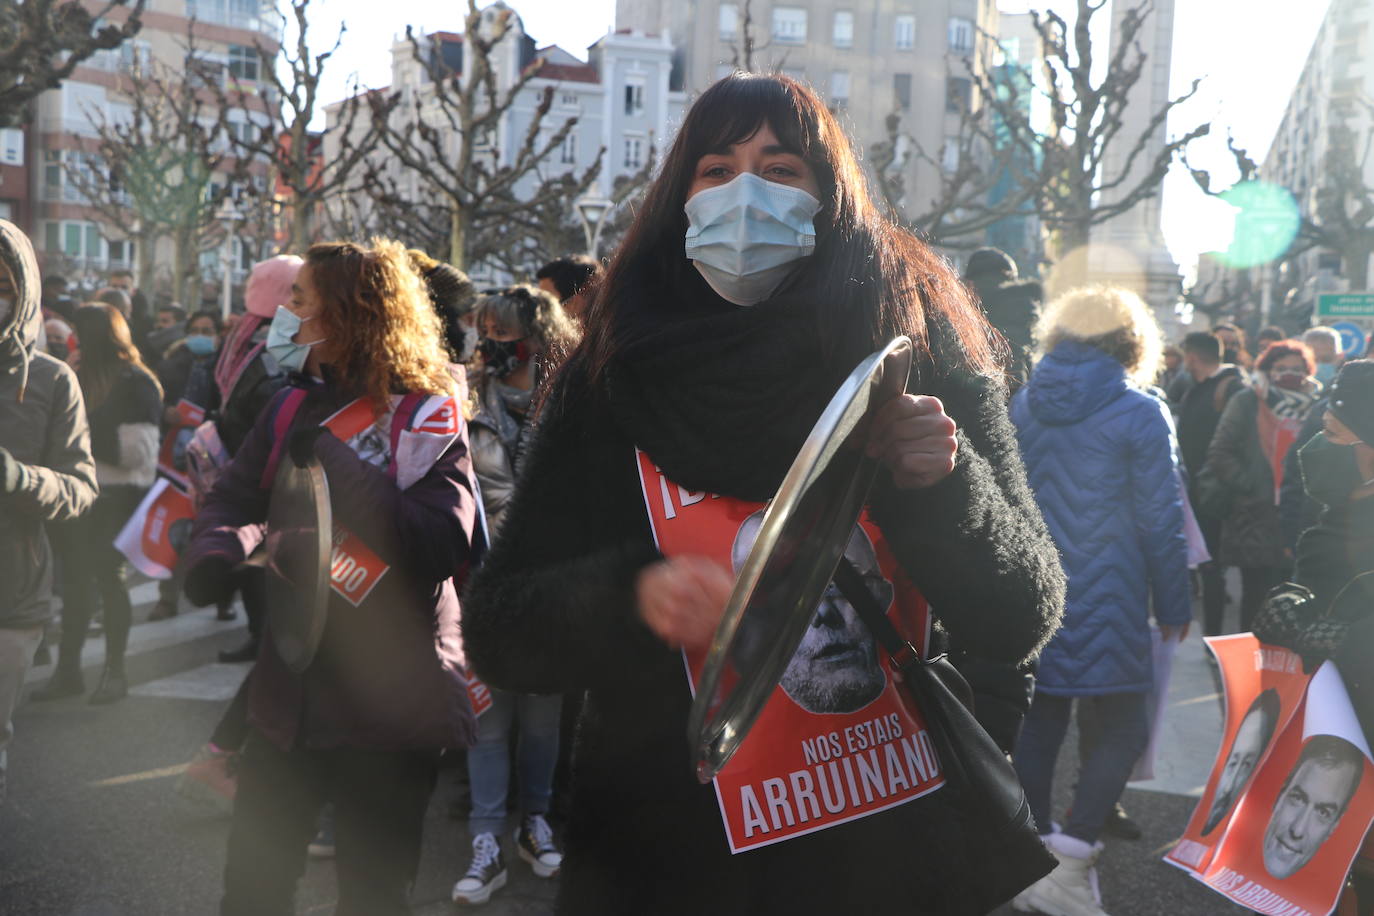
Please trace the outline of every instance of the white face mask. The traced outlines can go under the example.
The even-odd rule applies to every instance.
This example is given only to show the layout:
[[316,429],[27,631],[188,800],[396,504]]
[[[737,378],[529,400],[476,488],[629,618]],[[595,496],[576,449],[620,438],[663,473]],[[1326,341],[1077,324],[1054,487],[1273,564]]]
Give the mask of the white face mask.
[[684,251],[711,287],[725,299],[737,305],[750,306],[768,298],[798,266],[798,261],[815,251],[814,217],[822,203],[805,190],[765,180],[751,173],[743,173],[723,185],[698,192],[686,202],[684,209],[689,220]]
[[463,340],[460,352],[456,355],[458,362],[466,363],[472,357],[476,350],[480,337],[479,333],[475,326],[462,325]]

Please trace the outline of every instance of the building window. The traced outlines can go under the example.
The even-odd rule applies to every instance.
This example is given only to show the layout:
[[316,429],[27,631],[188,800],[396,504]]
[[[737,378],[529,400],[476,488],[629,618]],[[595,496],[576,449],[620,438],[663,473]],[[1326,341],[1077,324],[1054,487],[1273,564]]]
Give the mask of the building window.
[[846,108],[850,94],[850,73],[846,71],[831,71],[830,94],[832,107],[837,110]]
[[972,84],[970,79],[963,77],[949,77],[947,84],[947,90],[946,111],[953,113],[967,112],[970,108],[972,97]]
[[851,48],[853,44],[854,24],[854,15],[852,11],[842,10],[835,12],[833,22],[832,39],[834,47],[845,49]]
[[256,82],[260,76],[261,60],[257,48],[248,46],[229,44],[227,54],[227,69],[230,76],[237,80],[245,82]]
[[560,149],[560,162],[564,164],[574,164],[576,161],[576,132],[570,132],[565,138]]
[[780,43],[789,44],[800,44],[805,43],[807,36],[807,10],[803,8],[789,7],[774,7],[772,14],[772,39]]
[[895,17],[894,32],[894,45],[896,50],[910,50],[914,48],[916,26],[915,17],[911,15],[899,15]]
[[630,82],[625,85],[624,99],[625,103],[625,115],[630,116],[642,115],[644,110],[644,83]]
[[24,135],[21,130],[12,128],[0,129],[0,164],[16,166],[22,166],[24,162]]
[[974,46],[975,28],[973,22],[961,17],[951,17],[948,26],[948,46],[950,51],[959,54],[966,54],[971,52]]
[[897,107],[902,111],[910,110],[911,104],[911,94],[912,78],[910,73],[898,73],[893,76],[894,95]]
[[734,41],[737,37],[739,29],[739,17],[738,6],[734,3],[721,3],[718,12],[718,31],[720,40]]
[[643,164],[643,139],[636,137],[626,137],[624,143],[624,167],[628,169],[640,169]]

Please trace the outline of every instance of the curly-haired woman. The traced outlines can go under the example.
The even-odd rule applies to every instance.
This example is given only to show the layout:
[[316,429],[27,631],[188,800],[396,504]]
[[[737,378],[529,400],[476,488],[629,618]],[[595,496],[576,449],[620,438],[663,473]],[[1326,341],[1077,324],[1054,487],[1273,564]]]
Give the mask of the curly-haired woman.
[[[1092,882],[1098,837],[1147,741],[1146,695],[1152,684],[1150,616],[1151,608],[1165,638],[1183,638],[1191,618],[1182,488],[1174,429],[1168,407],[1150,391],[1162,360],[1161,334],[1147,306],[1134,293],[1113,287],[1074,290],[1049,305],[1036,328],[1043,356],[1010,408],[1033,491],[1060,552],[1069,581],[1065,623],[1041,654],[1034,697],[1015,751],[1015,763],[1037,823],[1060,866],[1013,901],[1017,910],[1103,916]],[[1081,767],[1069,817],[1060,831],[1052,822],[1051,807],[1054,767],[1074,703],[1090,704],[1099,735]]]
[[249,686],[249,734],[242,752],[222,907],[223,914],[288,914],[318,812],[327,800],[336,804],[340,914],[408,913],[407,894],[418,863],[422,825],[439,749],[467,747],[475,730],[463,676],[454,573],[468,560],[476,506],[462,410],[462,382],[452,375],[426,288],[398,244],[379,241],[369,248],[348,243],[317,244],[308,251],[287,305],[278,308],[266,345],[280,365],[293,373],[290,386],[273,399],[215,485],[199,515],[187,557],[186,591],[196,604],[209,604],[230,588],[232,571],[256,541],[279,462],[318,460],[328,478],[336,544],[325,628],[318,653],[302,674],[291,672],[265,639]]

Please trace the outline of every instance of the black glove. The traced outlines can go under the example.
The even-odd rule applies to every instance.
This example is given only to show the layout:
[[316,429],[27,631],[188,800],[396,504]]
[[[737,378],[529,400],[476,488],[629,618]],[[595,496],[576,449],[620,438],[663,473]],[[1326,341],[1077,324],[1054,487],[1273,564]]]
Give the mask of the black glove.
[[184,593],[195,607],[205,607],[231,598],[234,590],[233,571],[233,564],[225,557],[214,555],[205,558],[187,571],[184,581]]
[[7,449],[0,447],[0,495],[8,495],[17,492],[21,487],[25,474],[23,463],[14,458]]
[[317,439],[321,436],[330,432],[325,426],[309,426],[291,431],[288,440],[288,451],[291,458],[296,467],[305,467],[314,454],[314,446]]

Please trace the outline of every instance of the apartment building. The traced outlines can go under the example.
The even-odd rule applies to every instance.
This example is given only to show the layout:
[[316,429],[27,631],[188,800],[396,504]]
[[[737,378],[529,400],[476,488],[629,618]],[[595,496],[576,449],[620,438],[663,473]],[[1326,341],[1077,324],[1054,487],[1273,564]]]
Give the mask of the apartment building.
[[799,0],[760,2],[741,0],[617,0],[616,27],[670,35],[673,46],[673,88],[694,94],[745,62],[745,36],[753,36],[752,69],[780,71],[810,84],[842,119],[863,159],[872,145],[886,138],[885,120],[893,111],[901,114],[901,128],[934,162],[911,157],[905,180],[904,212],[914,219],[939,192],[939,169],[955,169],[960,113],[975,102],[971,68],[978,72],[992,60],[999,19],[995,0]]
[[[621,29],[600,39],[588,48],[586,61],[555,45],[542,47],[526,32],[518,14],[510,15],[508,30],[492,51],[492,63],[502,95],[538,61],[543,61],[538,74],[519,92],[492,135],[475,140],[499,167],[511,164],[521,148],[545,91],[553,89],[552,106],[541,122],[540,135],[548,139],[572,117],[578,120],[560,148],[515,187],[517,197],[528,197],[541,180],[563,174],[585,172],[604,149],[597,185],[607,192],[621,176],[637,174],[671,138],[682,115],[686,95],[670,86],[674,48],[664,34]],[[428,69],[419,62],[410,41],[402,37],[392,42],[392,85],[372,92],[402,92],[403,100],[393,117],[413,117],[417,101],[428,123],[453,134],[446,142],[456,154],[463,140],[427,100],[434,92]],[[433,31],[418,36],[422,59],[439,59],[449,71],[467,75],[472,71],[461,32]],[[419,201],[426,193],[425,176],[404,168],[383,150],[376,151],[376,161],[402,194]],[[324,141],[325,161],[336,159],[343,143],[343,102],[329,107]],[[365,226],[371,206],[364,193],[358,192],[329,206],[351,208]],[[499,279],[499,271],[490,265],[469,264],[468,271],[479,278]],[[484,9],[483,20],[511,9],[500,1]],[[353,126],[356,138],[365,128],[361,118]],[[575,226],[579,217],[570,211],[568,221]]]
[[[272,55],[280,43],[281,21],[272,0],[148,0],[139,34],[115,49],[98,53],[86,61],[58,88],[42,94],[37,101],[25,151],[29,163],[30,205],[23,224],[33,237],[45,266],[93,282],[109,270],[121,267],[137,269],[139,260],[126,230],[139,218],[132,210],[122,225],[106,221],[87,204],[66,173],[69,167],[99,169],[105,166],[91,153],[100,123],[116,123],[130,115],[128,70],[135,64],[147,66],[151,61],[186,74],[187,81],[207,76],[248,92],[245,106],[226,113],[232,129],[247,131],[255,120],[260,123],[273,100],[265,81],[261,48]],[[232,239],[233,277],[238,282],[263,254],[261,242],[236,233]],[[219,250],[202,253],[201,268],[206,280],[219,280],[223,259]],[[160,267],[171,263],[170,243],[163,242],[154,260]],[[267,166],[264,162],[253,178],[266,189]],[[127,14],[118,6],[106,14],[113,20]],[[157,278],[139,278],[140,286],[152,287]],[[193,57],[195,75],[188,72],[188,57]],[[0,183],[0,201],[6,197]]]

